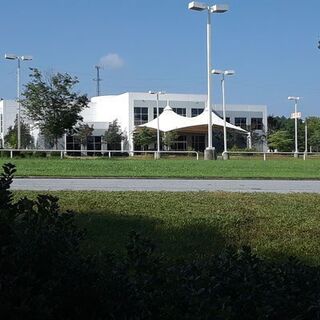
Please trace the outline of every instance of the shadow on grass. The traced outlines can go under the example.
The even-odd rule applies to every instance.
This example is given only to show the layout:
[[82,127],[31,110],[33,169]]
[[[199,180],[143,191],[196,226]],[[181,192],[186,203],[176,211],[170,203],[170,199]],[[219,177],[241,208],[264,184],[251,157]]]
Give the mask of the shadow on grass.
[[[208,257],[219,252],[227,246],[232,246],[237,249],[244,245],[255,248],[255,236],[251,233],[257,231],[252,227],[253,223],[253,219],[237,219],[233,222],[236,226],[233,227],[231,232],[217,225],[210,225],[204,220],[200,219],[195,219],[188,223],[184,222],[179,225],[175,225],[166,220],[139,214],[132,215],[108,212],[103,212],[93,211],[85,214],[83,213],[76,215],[76,220],[80,227],[86,229],[87,233],[87,237],[83,244],[83,250],[88,253],[109,252],[119,256],[125,255],[130,232],[134,230],[139,233],[144,237],[149,237],[156,246],[156,251],[163,253],[169,258],[179,259],[184,258],[188,259]],[[274,261],[288,261],[289,258],[294,257],[304,263],[311,265],[319,265],[319,257],[293,248],[288,248],[284,245],[279,244],[274,246],[262,246],[258,245],[258,254]]]
[[75,216],[78,224],[87,231],[87,239],[84,244],[84,250],[90,252],[108,251],[118,255],[124,255],[129,233],[133,230],[151,239],[156,245],[158,250],[172,258],[194,258],[207,256],[216,253],[226,246],[227,242],[220,231],[200,220],[179,226],[174,226],[160,219],[138,215],[128,215],[109,213],[91,212],[87,214],[80,213]]

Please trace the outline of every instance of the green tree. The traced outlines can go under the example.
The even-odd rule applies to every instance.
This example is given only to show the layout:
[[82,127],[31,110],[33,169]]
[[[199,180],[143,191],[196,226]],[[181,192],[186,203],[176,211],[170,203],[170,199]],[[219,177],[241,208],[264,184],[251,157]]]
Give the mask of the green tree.
[[[20,124],[21,144],[21,148],[26,148],[32,146],[33,142],[33,138],[31,134],[30,133],[30,128],[29,124],[26,124],[21,118]],[[18,123],[17,118],[14,123],[14,126],[10,126],[7,133],[4,137],[5,146],[6,145],[7,145],[12,148],[17,148],[18,141],[17,140]]]
[[82,145],[86,145],[89,136],[92,136],[92,134],[94,130],[93,125],[90,126],[86,123],[81,123],[76,127],[74,128],[72,132],[73,132],[74,136],[78,137]]
[[310,117],[305,121],[307,121],[308,133],[308,145],[311,146],[312,150],[317,151],[317,153],[320,149],[320,118],[318,117]]
[[56,73],[46,78],[42,74],[38,69],[32,69],[31,80],[26,86],[22,95],[24,98],[20,101],[28,117],[33,120],[40,130],[43,135],[57,146],[58,139],[68,130],[71,130],[76,123],[82,120],[80,113],[84,108],[88,107],[89,100],[86,95],[80,95],[73,91],[76,84],[78,84],[78,80],[67,74]]
[[135,131],[133,137],[134,145],[139,146],[143,149],[141,150],[146,150],[151,143],[155,143],[156,141],[156,136],[149,128],[145,127],[142,128],[142,129]]
[[279,151],[287,152],[288,151],[292,151],[293,143],[293,139],[291,136],[288,132],[288,131],[283,130],[279,130],[269,135],[268,140],[268,144],[271,149],[276,149]]
[[116,119],[109,125],[108,130],[105,131],[104,138],[107,143],[108,147],[108,149],[115,150],[120,149],[120,147],[121,141],[125,139],[124,134],[121,130],[121,128],[119,124],[118,123],[117,119]]
[[[295,123],[294,119],[287,118],[283,116],[279,117],[269,116],[268,119],[268,140],[270,139],[271,135],[277,132],[278,131],[286,131],[287,133],[287,137],[291,138],[291,146],[288,145],[288,141],[287,141],[283,144],[287,145],[285,150],[290,151],[294,150],[295,146],[294,138],[295,136]],[[299,151],[304,151],[305,146],[304,141],[304,125],[301,119],[298,119],[298,134],[297,132],[298,140],[298,145]],[[283,135],[283,133],[280,133],[279,136]]]
[[163,144],[166,146],[167,150],[170,150],[173,144],[178,138],[179,137],[176,131],[172,130],[174,131],[165,132],[162,138]]

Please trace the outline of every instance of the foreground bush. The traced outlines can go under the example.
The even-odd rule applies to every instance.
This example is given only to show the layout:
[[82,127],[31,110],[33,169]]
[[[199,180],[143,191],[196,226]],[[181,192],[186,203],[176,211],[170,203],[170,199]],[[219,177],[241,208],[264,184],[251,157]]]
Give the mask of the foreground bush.
[[95,257],[85,256],[80,249],[81,242],[85,237],[85,233],[77,228],[74,222],[74,212],[60,212],[57,198],[45,195],[39,195],[36,200],[24,198],[14,202],[9,188],[15,171],[14,165],[6,164],[0,182],[0,315],[2,319],[320,319],[320,272],[319,268],[306,266],[292,259],[282,263],[277,263],[259,258],[247,247],[237,250],[227,248],[218,254],[205,260],[185,261],[173,261],[158,253],[150,240],[143,238],[135,232],[131,233],[125,258],[116,258],[109,254],[101,254]]

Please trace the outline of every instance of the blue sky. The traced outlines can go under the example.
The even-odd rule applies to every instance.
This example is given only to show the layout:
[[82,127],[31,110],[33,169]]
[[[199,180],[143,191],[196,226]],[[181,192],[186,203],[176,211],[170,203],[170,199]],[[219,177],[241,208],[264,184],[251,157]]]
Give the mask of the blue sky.
[[[34,61],[22,63],[23,82],[28,80],[28,67],[37,67],[46,72],[68,72],[80,79],[79,91],[95,96],[95,67],[102,59],[106,67],[101,72],[101,94],[114,94],[130,91],[162,90],[173,93],[206,93],[206,16],[204,12],[194,12],[187,9],[188,1],[180,0],[35,0],[1,0],[2,22],[0,32],[0,98],[15,98],[16,62],[3,59],[5,53],[33,55]],[[299,107],[303,116],[320,115],[320,51],[317,47],[320,33],[320,0],[228,0],[216,3],[228,3],[231,10],[223,15],[212,15],[213,35],[213,67],[220,69],[235,69],[236,75],[226,81],[227,103],[267,104],[269,114],[289,116],[293,108],[292,102],[287,100],[287,95],[297,95],[303,97]],[[215,76],[213,85],[214,103],[221,103],[220,82]]]

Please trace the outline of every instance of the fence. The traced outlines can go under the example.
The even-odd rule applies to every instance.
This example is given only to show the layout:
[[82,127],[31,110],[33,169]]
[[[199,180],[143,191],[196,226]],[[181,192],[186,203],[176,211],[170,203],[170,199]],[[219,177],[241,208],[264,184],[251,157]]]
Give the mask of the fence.
[[[10,158],[13,158],[15,154],[32,154],[43,153],[51,155],[52,154],[59,154],[61,159],[70,154],[79,154],[80,156],[84,156],[92,154],[99,154],[103,156],[108,156],[108,158],[112,158],[115,154],[124,155],[147,154],[154,154],[154,159],[158,159],[158,152],[151,150],[144,151],[140,150],[66,150],[62,149],[58,150],[48,149],[0,149],[0,152],[4,152],[9,154]],[[297,152],[299,153],[291,152],[259,152],[237,151],[228,151],[229,159],[263,159],[264,161],[273,159],[290,158],[302,158],[303,160],[316,158],[320,158],[320,152]],[[159,151],[160,154],[169,154],[178,155],[180,154],[195,155],[196,159],[199,160],[199,152],[195,151],[177,151],[174,150],[170,151]]]
[[85,156],[88,154],[95,154],[108,155],[108,158],[111,158],[115,154],[129,155],[140,154],[154,154],[154,158],[158,160],[158,153],[163,154],[191,154],[195,155],[197,160],[199,160],[199,152],[195,151],[152,151],[146,150],[148,151],[136,150],[67,150],[39,149],[0,149],[0,152],[4,152],[9,153],[10,158],[13,158],[15,154],[21,153],[24,154],[35,154],[39,153],[54,154],[60,154],[60,158],[62,159],[69,153],[75,154],[79,153],[80,156]]
[[308,156],[308,158],[316,158],[314,157],[320,158],[320,153],[316,152],[297,152],[299,153],[291,152],[257,152],[237,151],[228,151],[229,159],[233,158],[234,159],[238,157],[239,158],[245,158],[247,159],[251,157],[256,159],[257,158],[261,158],[265,161],[269,159],[292,158],[303,158],[303,160],[306,160]]

